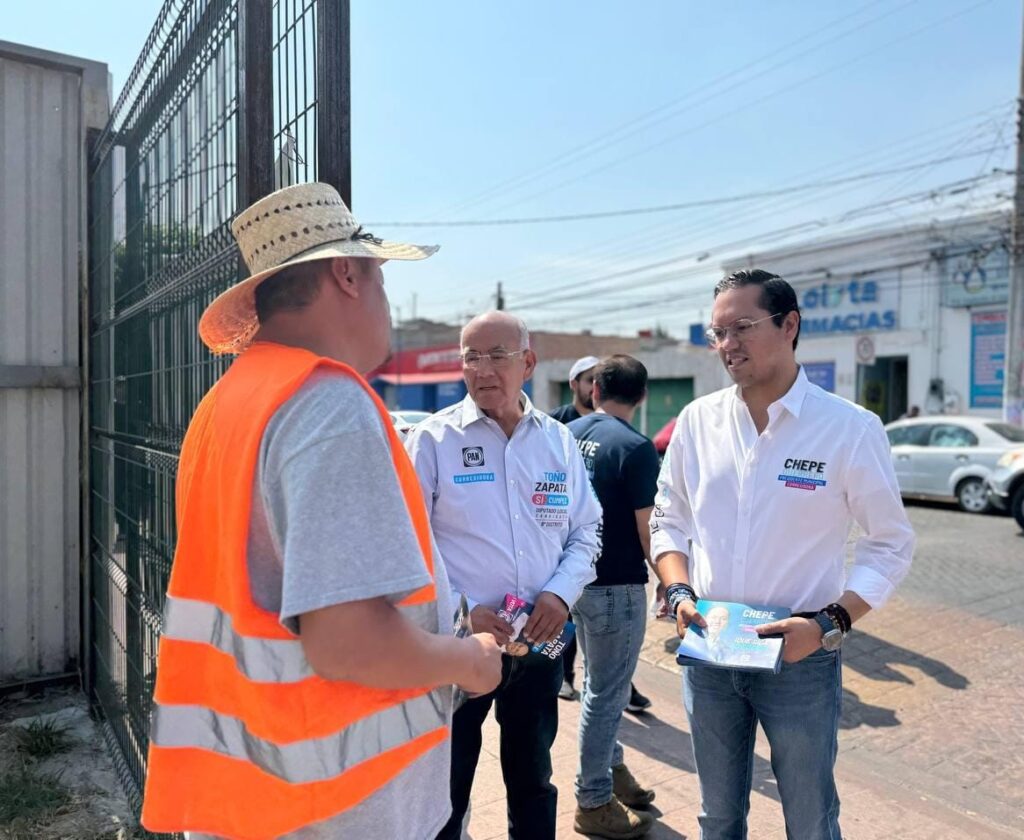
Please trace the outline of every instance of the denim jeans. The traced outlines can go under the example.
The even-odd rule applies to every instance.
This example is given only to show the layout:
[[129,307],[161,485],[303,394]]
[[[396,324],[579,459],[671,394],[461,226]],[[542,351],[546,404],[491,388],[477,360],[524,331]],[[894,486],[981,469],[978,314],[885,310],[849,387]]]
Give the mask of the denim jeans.
[[689,721],[701,796],[700,840],[739,840],[746,839],[756,726],[761,723],[770,745],[771,762],[783,808],[787,835],[790,840],[841,840],[838,818],[840,805],[833,774],[837,751],[837,735],[841,701],[841,656],[821,648],[798,663],[784,664],[779,675],[710,667],[684,667],[685,705]]
[[459,840],[482,744],[482,726],[492,706],[496,704],[496,719],[500,727],[500,761],[507,799],[508,835],[512,840],[555,840],[557,789],[550,781],[552,770],[550,751],[558,729],[558,693],[562,680],[562,662],[534,654],[522,657],[502,656],[502,681],[494,692],[468,701],[454,713],[452,727],[451,795],[453,814],[438,836],[438,840]]
[[646,593],[643,584],[586,587],[573,609],[580,649],[584,657],[584,677],[579,733],[580,764],[575,786],[578,804],[584,808],[596,808],[610,801],[613,789],[611,767],[623,762],[623,751],[616,734],[630,694],[630,686],[643,642],[646,623]]

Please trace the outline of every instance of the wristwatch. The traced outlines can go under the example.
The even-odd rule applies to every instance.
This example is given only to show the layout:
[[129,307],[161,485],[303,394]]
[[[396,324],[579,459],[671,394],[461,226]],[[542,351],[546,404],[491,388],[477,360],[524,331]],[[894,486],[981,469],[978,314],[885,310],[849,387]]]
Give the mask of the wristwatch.
[[814,619],[822,629],[823,633],[821,645],[827,651],[836,651],[842,646],[845,635],[837,622],[824,610],[815,614]]

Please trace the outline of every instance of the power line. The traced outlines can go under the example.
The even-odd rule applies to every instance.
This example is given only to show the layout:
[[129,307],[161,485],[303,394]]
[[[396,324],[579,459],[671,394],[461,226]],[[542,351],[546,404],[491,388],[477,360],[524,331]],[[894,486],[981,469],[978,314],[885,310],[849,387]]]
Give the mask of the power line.
[[[451,207],[448,212],[466,209],[484,202],[492,196],[532,182],[552,172],[597,153],[688,110],[679,106],[703,92],[712,90],[720,84],[744,73],[773,58],[777,59],[791,49],[879,4],[880,0],[873,0],[850,14],[845,14],[825,25],[755,59],[734,70],[719,76],[689,91],[681,96],[600,134],[588,141],[555,157],[538,168],[502,181]],[[767,73],[777,70],[810,53],[891,15],[916,2],[910,0],[901,6],[889,10],[878,16],[791,58],[777,61],[766,69],[695,103],[699,105],[752,80],[761,79]]]
[[[382,227],[482,227],[555,223],[600,219],[669,212],[777,197],[813,189],[819,189],[901,174],[958,160],[977,157],[978,151],[964,154],[948,156],[915,164],[851,176],[796,185],[788,187],[672,204],[585,213],[532,217],[480,220],[367,222],[367,226]],[[993,148],[980,152],[991,154]]]

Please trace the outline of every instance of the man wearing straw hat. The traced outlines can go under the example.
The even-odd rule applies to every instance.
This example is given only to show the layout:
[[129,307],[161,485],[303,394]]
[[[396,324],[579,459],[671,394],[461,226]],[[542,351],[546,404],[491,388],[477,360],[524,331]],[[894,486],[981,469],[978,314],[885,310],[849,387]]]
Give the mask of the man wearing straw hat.
[[454,638],[447,574],[436,550],[416,476],[382,404],[362,377],[389,353],[390,318],[380,265],[388,259],[423,259],[437,249],[384,242],[362,231],[333,187],[308,183],[282,189],[241,212],[231,227],[252,275],[213,300],[200,319],[199,334],[211,351],[238,356],[199,405],[182,445],[177,484],[178,542],[168,590],[158,667],[142,823],[153,832],[187,832],[191,838],[433,837],[449,818],[449,735],[452,684],[484,694],[498,685],[501,655],[490,634]]

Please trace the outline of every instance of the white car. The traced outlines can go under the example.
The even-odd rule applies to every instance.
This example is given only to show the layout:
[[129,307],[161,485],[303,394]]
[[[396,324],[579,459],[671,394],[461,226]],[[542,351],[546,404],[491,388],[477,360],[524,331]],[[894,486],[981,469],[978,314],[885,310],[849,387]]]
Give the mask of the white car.
[[413,426],[431,416],[429,412],[414,410],[394,410],[389,412],[392,420],[400,437],[404,439]]
[[1024,429],[997,421],[970,417],[932,416],[894,421],[885,427],[891,446],[892,457],[901,493],[904,497],[954,501],[965,511],[979,513],[988,510],[990,505],[985,482],[1003,453],[1024,443]]

